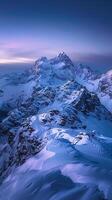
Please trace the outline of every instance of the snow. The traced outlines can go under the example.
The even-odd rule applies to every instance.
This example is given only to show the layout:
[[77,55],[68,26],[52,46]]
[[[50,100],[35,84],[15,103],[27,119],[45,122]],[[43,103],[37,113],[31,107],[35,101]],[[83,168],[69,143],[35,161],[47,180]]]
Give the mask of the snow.
[[[96,149],[96,145],[95,147],[89,139],[88,142],[89,146],[83,143],[79,145],[75,145],[74,149],[72,146],[70,137],[66,137],[66,133],[62,137],[70,143],[67,143],[60,139],[59,142],[57,139],[49,141],[46,147],[38,154],[36,156],[29,159],[20,167],[8,177],[0,188],[0,196],[2,200],[10,200],[14,199],[17,200],[21,198],[29,198],[28,195],[33,199],[38,198],[44,199],[45,196],[42,195],[46,192],[47,195],[46,198],[47,200],[54,198],[53,192],[58,200],[61,194],[64,200],[68,194],[68,198],[73,197],[73,193],[77,198],[88,200],[92,198],[97,200],[103,197],[107,198],[107,199],[111,200],[111,181],[112,177],[111,173],[108,173],[108,167],[104,170],[102,166],[99,171],[99,165],[95,166],[90,164],[87,160],[83,160],[83,157],[79,157],[78,151],[82,154],[94,156],[87,159],[99,159],[101,163],[104,152],[102,150],[99,155],[99,150],[103,148],[102,143],[98,143],[99,147],[97,154],[95,153]],[[55,129],[52,131],[54,135],[55,133],[61,130]],[[5,194],[6,192],[10,194],[7,197]],[[93,151],[89,148],[93,145]],[[87,190],[83,190],[85,186]],[[82,151],[82,146],[85,151]],[[56,190],[57,186],[60,189]],[[108,156],[107,158],[106,163],[108,160]],[[69,194],[68,191],[68,186],[69,188]],[[76,146],[77,150],[75,150]]]
[[104,105],[112,114],[112,99],[110,99],[109,95],[105,95],[104,93],[104,95],[100,94],[98,94],[98,96],[103,106]]
[[54,64],[54,68],[58,69],[56,68],[61,68],[66,65],[65,64],[64,62],[59,62],[58,64]]
[[21,171],[22,173],[28,170],[38,170],[36,171],[41,170],[45,170],[44,166],[46,161],[50,158],[55,155],[55,153],[47,150],[46,147],[38,154],[38,155],[27,160],[25,164],[24,164],[18,169],[20,173]]
[[[95,92],[99,98],[103,106],[104,105],[111,113],[112,111],[112,100],[110,96],[111,93],[112,95],[112,78],[111,80],[112,74],[112,70],[110,70],[106,73],[99,76],[99,77],[94,74],[90,68],[91,71],[88,71],[86,67],[87,66],[78,66],[75,73],[76,81],[87,88],[90,92]],[[105,85],[104,84],[102,81],[106,81],[105,82],[105,84],[107,88],[107,91],[100,91],[100,87]],[[101,83],[102,82],[102,85]]]
[[[37,60],[30,74],[26,77],[10,78],[9,76],[7,81],[4,77],[0,80],[2,84],[0,89],[4,89],[4,97],[2,94],[0,98],[9,102],[9,99],[13,98],[14,100],[21,96],[21,100],[20,105],[10,111],[10,112],[0,124],[2,133],[0,145],[1,154],[0,161],[0,169],[3,177],[5,172],[6,177],[0,186],[0,200],[35,200],[39,199],[44,200],[63,200],[67,199],[72,200],[74,197],[79,200],[94,200],[105,199],[112,200],[112,194],[111,190],[112,184],[112,158],[111,154],[112,150],[112,140],[111,136],[112,124],[112,116],[100,103],[96,95],[88,91],[96,92],[99,84],[99,79],[101,82],[101,77],[96,77],[87,66],[85,69],[80,71],[80,78],[77,73],[76,80],[86,87],[84,87],[77,83],[74,76],[74,66],[65,53],[59,54],[59,56],[49,60],[45,57]],[[10,158],[10,152],[12,157],[15,156],[11,167],[8,166]],[[105,94],[102,98],[107,98]],[[8,171],[6,175],[5,167]],[[109,71],[108,76],[112,75]],[[84,73],[81,77],[82,71],[84,71]],[[16,160],[18,161],[18,165],[16,165]],[[102,75],[103,79],[106,75]],[[20,160],[23,156],[24,160]]]
[[7,84],[7,82],[5,78],[4,78],[0,80],[0,89],[4,90],[3,91],[3,96],[0,97],[0,106],[1,106],[5,103],[11,101],[12,101],[12,102],[17,100],[19,97],[20,101],[24,101],[29,97],[31,96],[33,89],[33,88],[35,85],[36,84],[34,80],[32,80],[23,84],[19,83],[21,84],[18,83],[17,85],[13,84]]
[[[86,185],[91,186],[92,183],[92,187],[90,188],[94,188],[95,185],[97,185],[100,191],[104,191],[105,197],[105,198],[110,199],[111,199],[111,195],[112,195],[110,188],[110,180],[111,182],[109,175],[106,176],[108,176],[107,179],[106,183],[105,181],[104,181],[102,176],[103,172],[103,170],[100,171],[94,167],[84,166],[86,165],[80,164],[69,164],[65,166],[62,170],[62,174],[65,176],[67,176],[71,178],[75,184],[76,182],[80,183],[84,183],[82,184],[86,183]],[[95,196],[93,195],[97,193],[95,192],[97,191],[93,192],[92,193],[90,196]],[[85,199],[89,199],[90,197],[87,195]],[[106,174],[106,171],[105,172]],[[97,197],[96,198],[97,200]]]

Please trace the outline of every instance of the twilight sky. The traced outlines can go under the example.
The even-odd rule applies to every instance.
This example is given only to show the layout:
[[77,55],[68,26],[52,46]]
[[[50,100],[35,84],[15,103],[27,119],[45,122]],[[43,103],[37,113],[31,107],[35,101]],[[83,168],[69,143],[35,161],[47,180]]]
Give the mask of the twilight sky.
[[112,67],[112,0],[2,0],[0,3],[0,64],[28,63],[29,63],[41,56],[46,56],[50,57],[54,56],[60,52],[64,51],[76,62],[84,62],[102,68],[106,68]]

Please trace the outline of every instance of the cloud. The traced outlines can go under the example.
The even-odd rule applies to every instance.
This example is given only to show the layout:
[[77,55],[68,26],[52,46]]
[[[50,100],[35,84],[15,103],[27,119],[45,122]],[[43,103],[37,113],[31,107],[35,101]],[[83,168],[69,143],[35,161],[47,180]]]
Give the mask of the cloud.
[[31,49],[27,47],[27,44],[25,48],[25,44],[18,44],[18,42],[16,43],[9,42],[7,43],[0,42],[0,63],[28,63],[34,61],[34,60],[36,56],[36,50],[31,48]]
[[112,66],[112,54],[98,54],[90,52],[90,53],[85,52],[81,51],[78,52],[74,50],[67,46],[61,48],[61,43],[60,45],[54,44],[56,43],[50,44],[39,41],[35,42],[33,40],[29,40],[29,41],[24,39],[24,41],[20,40],[14,41],[0,42],[0,63],[29,63],[33,62],[37,59],[42,56],[45,56],[52,57],[56,55],[62,51],[65,51],[72,59],[75,63],[81,62],[84,63],[91,65],[92,65],[98,69],[103,68],[101,69],[105,69]]
[[30,42],[32,41],[27,42],[25,40],[22,44],[22,42],[10,42],[0,43],[0,63],[24,63],[29,62],[27,63],[34,61],[40,57],[42,56],[46,56],[51,57],[56,55],[56,54],[60,51],[55,48],[52,48],[54,47],[47,45],[49,44],[44,44],[40,42],[38,43],[33,43],[34,41]]

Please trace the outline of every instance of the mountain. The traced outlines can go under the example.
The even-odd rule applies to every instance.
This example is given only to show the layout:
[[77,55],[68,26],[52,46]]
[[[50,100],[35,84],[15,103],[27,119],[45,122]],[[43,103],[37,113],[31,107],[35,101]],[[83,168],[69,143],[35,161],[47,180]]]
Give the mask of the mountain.
[[7,74],[0,76],[0,121],[6,116],[8,112],[12,110],[12,109],[17,107],[21,102],[21,101],[25,102],[24,101],[31,96],[33,88],[35,85],[35,79],[33,73],[32,75],[28,74],[31,72],[29,71],[25,71],[22,73],[15,73]]
[[86,87],[82,85],[83,81],[79,84],[83,71],[85,72],[82,80],[95,80],[98,78],[88,67],[86,70],[82,67],[77,69],[77,78],[76,75],[76,69],[70,59],[65,53],[61,53],[57,57],[50,59],[43,57],[37,60],[31,69],[21,74],[6,75],[1,78],[0,99],[2,103],[0,109],[1,116],[0,127],[0,133],[1,137],[0,144],[0,183],[0,200],[22,200],[26,199],[31,200],[42,199],[51,200],[71,200],[74,198],[78,200],[96,200],[105,199],[112,200],[111,185],[112,187],[112,176],[111,172],[112,166],[112,157],[111,153],[112,149],[112,140],[111,136],[112,124],[112,114],[101,104],[97,94],[86,89]]
[[78,65],[75,71],[75,75],[77,82],[78,82],[86,87],[89,91],[94,92],[95,92],[103,105],[111,112],[112,112],[112,70],[109,70],[107,73],[99,75],[93,71],[88,66],[80,64],[81,65]]
[[[73,80],[74,78],[74,66],[68,56],[64,53],[60,54],[56,57],[52,59],[48,60],[47,58],[43,57],[35,62],[34,68],[35,68],[38,78],[39,84],[42,85],[53,85],[51,86],[59,85],[69,80]],[[47,77],[46,75],[47,73]]]

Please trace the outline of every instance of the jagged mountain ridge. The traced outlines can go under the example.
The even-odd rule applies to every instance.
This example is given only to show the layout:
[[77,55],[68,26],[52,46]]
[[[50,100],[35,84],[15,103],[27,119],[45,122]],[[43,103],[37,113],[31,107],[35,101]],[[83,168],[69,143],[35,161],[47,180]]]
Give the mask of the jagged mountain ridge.
[[[92,162],[104,162],[106,151],[103,143],[105,143],[106,139],[99,139],[100,135],[111,136],[112,124],[112,115],[100,102],[97,96],[93,92],[89,92],[86,88],[77,83],[74,76],[75,70],[74,66],[69,58],[64,53],[53,59],[42,58],[36,61],[34,67],[30,71],[26,73],[26,80],[21,85],[29,84],[25,87],[33,83],[35,84],[31,88],[31,93],[24,99],[25,92],[23,93],[23,98],[16,106],[12,107],[9,113],[8,112],[0,124],[1,144],[0,142],[1,154],[0,171],[2,179],[3,178],[10,174],[13,168],[22,165],[29,158],[34,155],[37,154],[41,155],[42,149],[52,150],[53,143],[57,144],[60,140],[62,146],[68,144],[72,148],[72,152],[76,154],[76,158],[71,160],[77,162],[78,156],[82,163],[88,161],[79,155],[83,155],[82,150],[84,148],[84,156],[88,156],[88,148],[93,148],[93,153],[97,152],[97,157],[92,157]],[[74,140],[76,136],[77,145],[83,145],[87,142],[87,148],[77,146],[78,154],[77,156],[77,151],[71,146],[75,144]],[[0,196],[2,200],[7,199],[7,197],[3,197],[2,185]],[[110,163],[110,157],[107,156],[106,162]],[[53,148],[53,154],[57,154],[57,150]],[[91,140],[94,137],[93,130],[98,136]],[[15,199],[17,197],[10,196],[10,200]],[[67,173],[64,167],[63,173]],[[64,163],[69,164],[68,162],[63,160]],[[89,156],[89,160],[91,155],[92,156],[90,151]],[[102,195],[99,190],[98,195]],[[80,132],[86,133],[81,135]],[[101,153],[102,158],[99,159]],[[56,162],[60,165],[60,161]],[[11,189],[9,183],[9,191]],[[51,166],[47,165],[52,168],[53,162]],[[62,153],[60,148],[60,154]]]
[[98,75],[98,74],[91,70],[91,68],[85,65],[79,64],[75,71],[75,76],[77,81],[81,84],[85,86],[89,91],[94,92],[95,92],[103,105],[111,112],[112,112],[112,70],[107,71],[105,74]]

